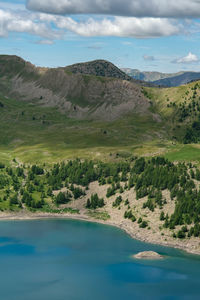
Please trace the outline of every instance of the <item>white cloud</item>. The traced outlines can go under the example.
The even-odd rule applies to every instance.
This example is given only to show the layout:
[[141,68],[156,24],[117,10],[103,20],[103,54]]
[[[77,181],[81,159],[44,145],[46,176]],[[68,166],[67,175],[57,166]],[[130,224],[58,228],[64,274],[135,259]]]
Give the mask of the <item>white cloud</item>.
[[155,57],[154,56],[144,55],[143,58],[145,61],[155,61]]
[[[16,11],[13,6],[11,8],[3,9],[0,8],[0,37],[5,37],[11,32],[28,33],[40,37],[39,44],[52,44],[55,39],[63,39],[71,33],[85,37],[104,36],[111,36],[133,38],[152,38],[182,34],[186,32],[185,28],[189,28],[187,24],[174,19],[160,18],[151,18],[121,17],[117,16],[113,17],[106,17],[99,16],[98,18],[85,16],[84,18],[79,16],[75,19],[71,17],[42,13],[37,13],[25,10],[20,5],[20,9],[16,9]],[[60,3],[63,1],[56,1]]]
[[186,18],[195,17],[200,17],[200,0],[147,0],[89,0],[27,0],[27,8],[33,10],[47,13],[60,14],[103,14],[119,16],[142,17]]
[[171,62],[175,63],[182,64],[194,63],[199,61],[199,57],[198,59],[197,55],[194,54],[190,52],[189,51],[188,55],[185,56],[177,59]]
[[4,37],[8,35],[10,31],[11,32],[17,32],[21,33],[23,32],[42,37],[42,38],[49,39],[49,40],[59,38],[62,34],[52,29],[45,23],[40,21],[37,17],[37,15],[24,12],[18,13],[12,12],[14,11],[9,11],[0,9],[0,37]]
[[178,24],[172,20],[156,18],[139,18],[119,17],[115,17],[111,19],[107,18],[100,20],[95,20],[94,18],[90,18],[84,22],[79,22],[69,17],[65,17],[45,14],[41,14],[40,19],[50,22],[54,22],[58,28],[68,30],[73,32],[79,35],[88,37],[97,36],[112,36],[123,37],[146,38],[151,38],[155,37],[175,35],[180,33],[183,29],[182,25]]

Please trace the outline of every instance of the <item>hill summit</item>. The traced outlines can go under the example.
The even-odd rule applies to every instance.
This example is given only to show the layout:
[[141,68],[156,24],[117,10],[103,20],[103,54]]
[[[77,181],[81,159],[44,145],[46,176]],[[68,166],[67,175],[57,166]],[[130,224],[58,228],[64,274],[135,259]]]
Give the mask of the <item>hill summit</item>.
[[12,56],[0,55],[0,95],[18,100],[23,100],[36,105],[42,106],[55,107],[67,116],[77,119],[91,119],[96,120],[98,119],[111,120],[117,119],[131,112],[138,113],[145,113],[149,114],[149,100],[145,97],[141,86],[138,82],[131,78],[111,63],[103,60],[98,60],[90,62],[82,63],[66,67],[52,68],[45,68],[37,67],[16,56]]
[[124,80],[130,81],[133,79],[113,64],[112,63],[105,60],[96,60],[88,62],[75,64],[74,64],[65,68],[67,70],[75,74],[84,74],[97,76],[108,77],[116,78]]

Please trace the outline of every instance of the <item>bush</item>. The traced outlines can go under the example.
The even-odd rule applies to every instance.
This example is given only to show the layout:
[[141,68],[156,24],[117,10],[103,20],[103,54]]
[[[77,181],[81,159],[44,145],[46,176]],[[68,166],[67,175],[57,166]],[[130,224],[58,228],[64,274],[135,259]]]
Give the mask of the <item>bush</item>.
[[114,201],[112,205],[113,207],[117,207],[121,204],[122,200],[122,197],[120,196],[118,196],[115,201]]
[[95,194],[90,197],[92,198],[87,200],[86,208],[91,209],[101,208],[105,205],[104,200],[103,198],[99,198],[97,194]]
[[111,188],[110,186],[107,190],[106,198],[107,197],[108,198],[115,194],[115,188],[114,183]]
[[35,165],[33,165],[31,169],[31,172],[32,170],[33,174],[38,175],[43,175],[44,173],[44,172],[43,168],[41,168]]
[[162,211],[160,215],[160,220],[163,221],[165,220],[165,215],[163,211]]
[[186,236],[185,232],[184,232],[181,230],[179,230],[177,234],[177,237],[180,239],[184,239]]
[[139,226],[141,228],[146,228],[148,225],[147,221],[142,221]]
[[132,222],[135,222],[136,221],[136,217],[133,215],[131,219]]
[[56,196],[55,200],[56,204],[64,204],[68,203],[71,199],[70,200],[71,196],[69,193],[65,193],[59,192],[60,193]]
[[75,199],[77,199],[86,194],[85,193],[81,188],[79,188],[77,187],[73,189],[74,200]]

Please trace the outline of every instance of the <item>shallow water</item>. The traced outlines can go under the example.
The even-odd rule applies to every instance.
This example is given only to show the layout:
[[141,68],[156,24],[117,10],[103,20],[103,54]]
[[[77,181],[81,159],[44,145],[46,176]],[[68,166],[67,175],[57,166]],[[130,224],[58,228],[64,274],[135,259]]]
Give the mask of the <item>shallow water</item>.
[[[7,300],[75,300],[140,299],[200,299],[200,257],[187,254],[178,250],[144,243],[132,239],[121,230],[113,227],[92,223],[70,220],[57,220],[17,221],[6,221],[0,222],[0,300]],[[150,249],[166,256],[165,260],[155,261],[138,261],[131,258],[132,254]]]

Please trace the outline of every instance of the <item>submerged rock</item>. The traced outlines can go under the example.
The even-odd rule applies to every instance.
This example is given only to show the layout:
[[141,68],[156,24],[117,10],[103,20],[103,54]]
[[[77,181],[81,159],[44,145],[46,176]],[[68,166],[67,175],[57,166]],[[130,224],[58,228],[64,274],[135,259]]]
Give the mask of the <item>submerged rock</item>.
[[153,251],[146,251],[142,252],[137,253],[139,254],[133,255],[134,258],[141,259],[163,259],[163,256]]

